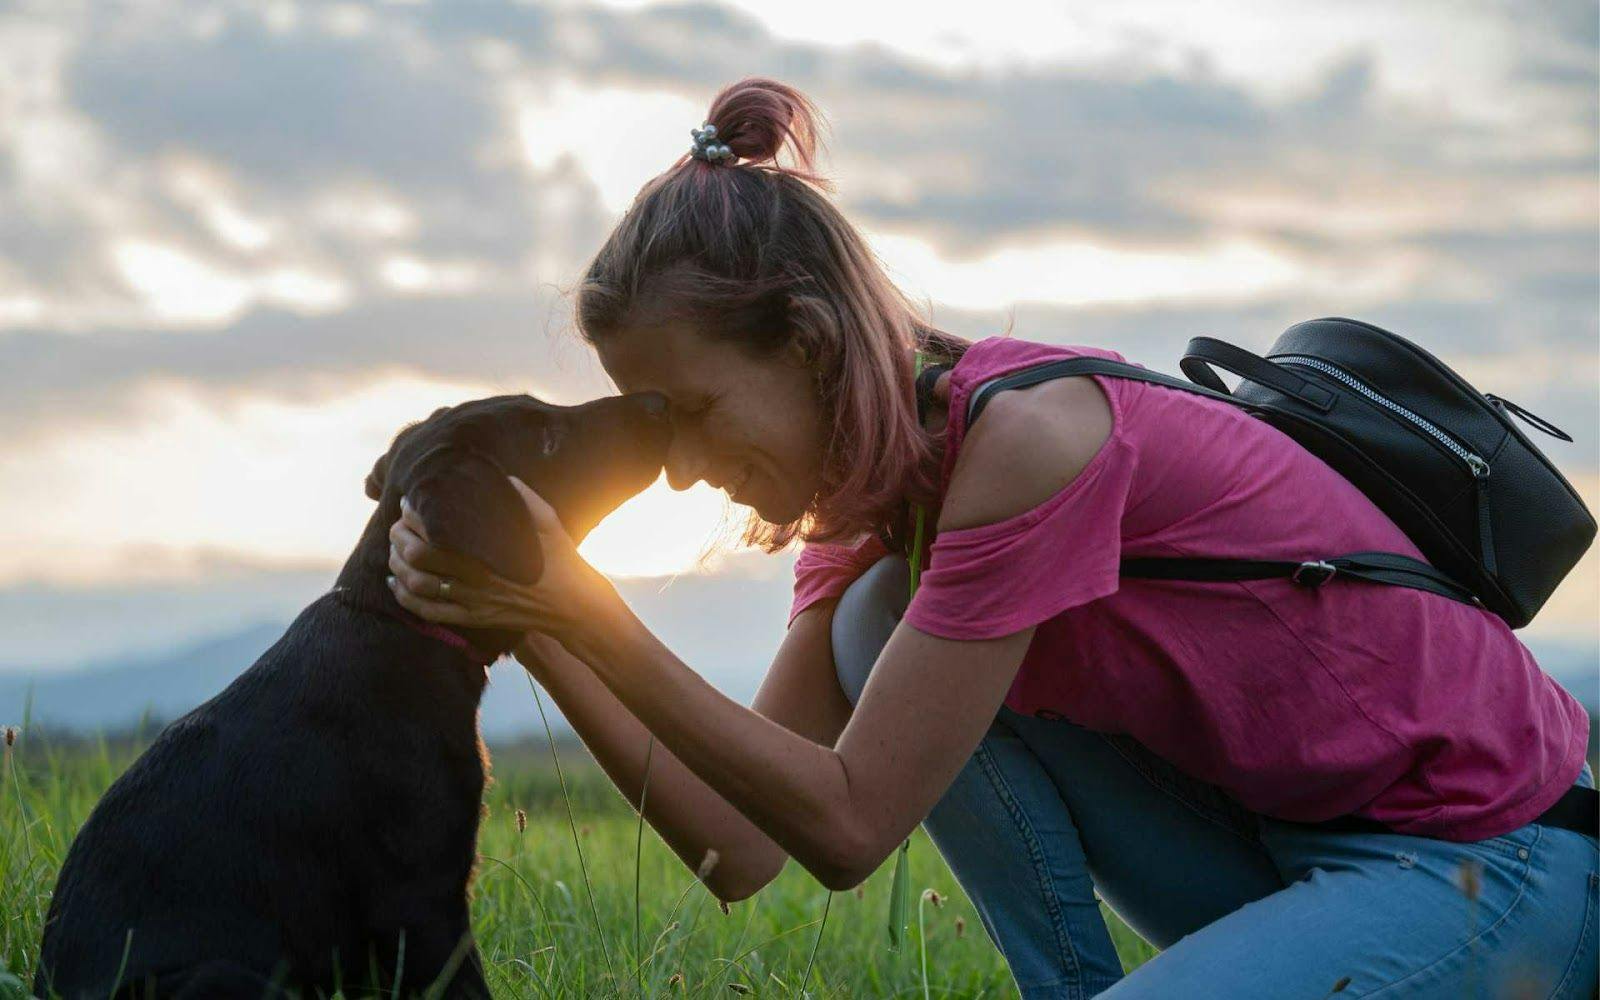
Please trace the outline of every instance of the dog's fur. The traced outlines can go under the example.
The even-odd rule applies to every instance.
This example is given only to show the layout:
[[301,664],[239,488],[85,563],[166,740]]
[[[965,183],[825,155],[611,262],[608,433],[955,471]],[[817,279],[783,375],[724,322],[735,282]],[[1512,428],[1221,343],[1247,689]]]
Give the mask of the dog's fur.
[[[476,719],[487,671],[456,648],[413,631],[386,584],[389,531],[404,493],[422,517],[432,542],[478,559],[505,577],[531,583],[543,568],[530,517],[505,475],[514,473],[551,503],[574,540],[659,474],[669,435],[662,396],[642,393],[563,409],[525,396],[501,396],[444,409],[401,432],[367,478],[366,489],[380,503],[332,590],[303,610],[281,638],[223,692],[170,725],[108,790],[76,837],[60,873],[46,922],[35,991],[41,997],[250,997],[302,994],[411,994],[447,978],[446,996],[488,997],[468,919],[468,897],[487,765]],[[486,653],[504,653],[519,637],[513,631],[457,630]]]

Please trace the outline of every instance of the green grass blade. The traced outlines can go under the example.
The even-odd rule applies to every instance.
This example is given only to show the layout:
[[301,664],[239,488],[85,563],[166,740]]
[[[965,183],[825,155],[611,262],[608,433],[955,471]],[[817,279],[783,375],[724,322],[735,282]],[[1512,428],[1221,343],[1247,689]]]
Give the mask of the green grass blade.
[[824,908],[817,935],[812,948],[799,984],[802,995],[808,995],[811,975],[827,924],[833,898],[833,894],[830,890],[826,895]]
[[898,850],[892,879],[888,929],[891,950],[899,950],[908,921],[909,901],[909,865],[908,858],[910,843],[909,838]]
[[607,967],[615,981],[615,968],[606,939],[605,930],[599,914],[571,803],[554,738],[537,686],[530,675],[526,675],[535,700],[548,743],[565,806],[574,845],[578,858],[583,882],[594,921],[598,941],[603,952]]
[[635,843],[633,929],[634,933],[634,959],[639,990],[642,996],[644,989],[640,911],[643,831],[655,740],[653,734],[648,740],[638,813]]

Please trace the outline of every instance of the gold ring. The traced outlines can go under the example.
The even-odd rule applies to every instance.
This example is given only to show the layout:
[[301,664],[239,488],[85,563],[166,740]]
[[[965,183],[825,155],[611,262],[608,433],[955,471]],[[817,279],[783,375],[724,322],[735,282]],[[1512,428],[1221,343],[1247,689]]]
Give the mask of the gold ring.
[[439,598],[446,601],[450,600],[451,581],[445,579],[441,579],[439,587]]

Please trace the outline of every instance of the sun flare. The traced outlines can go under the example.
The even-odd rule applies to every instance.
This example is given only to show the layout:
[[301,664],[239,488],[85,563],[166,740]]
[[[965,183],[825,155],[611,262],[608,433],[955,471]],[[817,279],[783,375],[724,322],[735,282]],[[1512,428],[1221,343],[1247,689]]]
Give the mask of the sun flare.
[[[599,570],[613,577],[669,576],[694,569],[702,553],[712,541],[725,517],[737,517],[737,507],[731,514],[725,494],[700,482],[682,493],[671,489],[663,472],[652,485],[621,506],[594,529],[577,548],[580,554]],[[733,540],[730,548],[741,547]]]

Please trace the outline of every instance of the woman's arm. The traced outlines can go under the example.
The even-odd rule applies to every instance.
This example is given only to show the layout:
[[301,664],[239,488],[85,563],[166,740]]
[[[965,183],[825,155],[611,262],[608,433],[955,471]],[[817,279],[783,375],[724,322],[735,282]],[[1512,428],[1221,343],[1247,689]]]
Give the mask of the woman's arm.
[[[728,700],[674,656],[632,614],[613,587],[579,557],[550,505],[522,486],[547,560],[538,582],[451,587],[458,603],[437,601],[439,578],[417,565],[418,558],[438,558],[404,520],[394,528],[396,593],[405,607],[436,622],[543,630],[570,648],[673,755],[829,887],[850,887],[868,875],[931,809],[992,722],[1032,637],[1032,627],[994,639],[959,641],[932,636],[902,622],[889,638],[855,711],[831,748]],[[1090,378],[1067,378],[999,395],[963,445],[939,518],[940,531],[977,527],[1021,515],[1069,486],[1109,437],[1113,419],[1107,400]]]
[[611,627],[580,640],[575,651],[621,703],[716,794],[731,803],[829,888],[844,889],[860,883],[922,819],[970,755],[996,713],[1032,634],[1032,628],[998,640],[959,642],[941,639],[902,625],[893,633],[836,748],[798,734],[728,699],[686,666],[622,605]]
[[[717,851],[717,861],[705,878],[706,886],[720,899],[731,902],[749,897],[775,878],[788,858],[784,850],[659,743],[650,749],[651,734],[590,669],[552,638],[531,633],[515,654],[553,698],[586,745],[628,801],[637,809],[643,795],[646,819],[691,870],[699,870],[709,849]],[[850,707],[835,680],[829,632],[835,598],[816,603],[795,617],[751,706],[756,713],[811,741],[832,746],[850,715]],[[645,784],[645,760],[651,761],[647,788]]]

